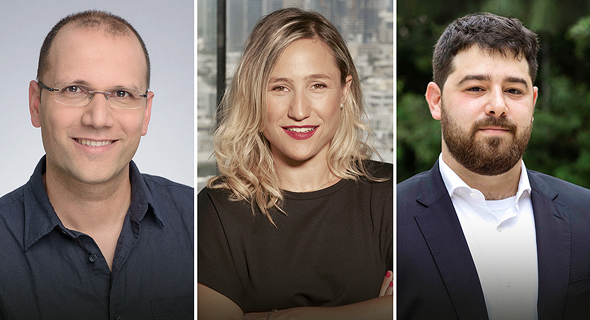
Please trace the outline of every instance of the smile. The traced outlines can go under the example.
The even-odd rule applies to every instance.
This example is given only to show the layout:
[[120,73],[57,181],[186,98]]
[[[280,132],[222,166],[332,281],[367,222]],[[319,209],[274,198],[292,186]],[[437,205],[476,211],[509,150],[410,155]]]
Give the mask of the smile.
[[288,127],[284,129],[292,132],[301,133],[307,133],[312,131],[316,129],[318,127]]
[[98,141],[83,139],[79,139],[75,138],[76,142],[80,143],[80,144],[92,147],[98,147],[112,144],[113,142],[112,140],[104,141]]
[[306,126],[304,127],[283,127],[284,132],[292,138],[296,140],[306,140],[312,137],[317,130],[318,126]]

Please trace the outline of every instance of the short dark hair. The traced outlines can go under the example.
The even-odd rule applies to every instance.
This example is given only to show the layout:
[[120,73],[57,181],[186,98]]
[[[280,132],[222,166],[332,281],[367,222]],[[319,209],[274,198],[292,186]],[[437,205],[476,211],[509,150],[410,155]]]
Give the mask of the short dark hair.
[[528,29],[516,18],[507,18],[488,13],[476,13],[459,18],[452,22],[445,30],[436,43],[432,61],[434,82],[442,89],[448,75],[452,72],[454,67],[452,63],[454,58],[460,51],[468,49],[473,45],[478,45],[480,49],[493,53],[499,53],[505,56],[511,52],[515,58],[520,59],[524,57],[527,61],[529,68],[529,73],[533,82],[535,81],[538,66],[537,59],[537,53],[539,49],[538,37],[535,33]]
[[52,43],[61,28],[70,23],[76,23],[76,27],[88,29],[98,29],[115,36],[121,36],[129,34],[129,30],[136,36],[140,43],[145,56],[147,69],[146,80],[147,88],[149,88],[150,80],[150,61],[148,52],[144,42],[141,37],[131,24],[124,19],[108,12],[95,10],[89,10],[69,15],[59,21],[51,30],[46,37],[40,51],[37,73],[37,80],[40,80],[44,73],[48,71],[49,67],[49,54]]

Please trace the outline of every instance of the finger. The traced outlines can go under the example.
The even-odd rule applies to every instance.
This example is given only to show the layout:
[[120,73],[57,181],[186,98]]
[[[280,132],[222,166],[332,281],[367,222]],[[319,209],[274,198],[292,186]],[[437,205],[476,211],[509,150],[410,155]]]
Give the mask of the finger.
[[392,296],[393,294],[393,281],[390,281],[390,285],[389,283],[388,287],[385,292],[385,296]]
[[385,275],[380,291],[379,297],[386,295],[386,292],[390,286],[390,284],[392,280],[393,274],[392,272],[388,270]]

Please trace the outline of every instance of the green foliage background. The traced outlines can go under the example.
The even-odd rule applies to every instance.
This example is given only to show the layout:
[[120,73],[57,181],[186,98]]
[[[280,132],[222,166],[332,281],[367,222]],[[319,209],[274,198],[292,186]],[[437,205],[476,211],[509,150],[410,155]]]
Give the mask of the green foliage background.
[[590,188],[590,90],[589,86],[590,68],[590,1],[524,0],[445,1],[427,0],[399,0],[397,6],[397,181],[401,182],[417,173],[430,169],[440,153],[440,126],[438,121],[432,119],[424,95],[428,82],[432,80],[431,58],[434,44],[447,25],[457,18],[473,12],[488,12],[517,18],[539,35],[541,47],[538,58],[539,68],[535,84],[539,89],[532,136],[524,158],[527,168],[538,171]]

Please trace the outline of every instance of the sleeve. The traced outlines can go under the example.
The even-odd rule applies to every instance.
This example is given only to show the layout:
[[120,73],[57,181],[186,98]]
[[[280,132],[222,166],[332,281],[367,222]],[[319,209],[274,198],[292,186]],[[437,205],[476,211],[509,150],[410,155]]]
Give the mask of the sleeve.
[[376,208],[383,208],[380,212],[376,210],[376,215],[380,215],[379,220],[381,223],[379,232],[380,234],[380,248],[383,261],[385,262],[388,270],[393,270],[393,232],[394,234],[393,219],[394,212],[393,207],[393,164],[381,163],[377,172],[375,172],[375,176],[389,179],[381,183],[375,183],[375,187],[373,195],[373,202]]
[[[211,194],[217,190],[212,191],[206,187],[198,194],[198,255],[197,259],[198,267],[198,282],[222,294],[230,299],[234,302],[244,311],[245,295],[243,285],[238,275],[234,261],[232,257],[232,251],[230,247],[230,243],[220,216],[224,206],[223,201],[214,201]],[[225,202],[230,203],[229,199],[225,198]]]
[[385,249],[387,253],[386,258],[387,256],[387,265],[389,269],[393,271],[393,192],[389,197],[385,206],[385,210],[384,214],[386,215],[384,220],[385,222],[385,234],[387,238],[385,240]]
[[383,219],[384,222],[382,227],[383,229],[382,235],[383,235],[382,241],[383,245],[382,250],[386,259],[388,270],[393,270],[393,190],[387,199],[388,199],[384,206]]

